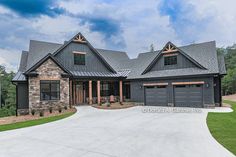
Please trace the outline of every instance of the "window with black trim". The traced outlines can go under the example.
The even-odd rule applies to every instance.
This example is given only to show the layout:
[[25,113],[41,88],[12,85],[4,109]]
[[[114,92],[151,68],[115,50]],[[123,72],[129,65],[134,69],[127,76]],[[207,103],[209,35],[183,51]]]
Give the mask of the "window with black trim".
[[173,65],[177,64],[177,56],[168,56],[164,57],[164,65]]
[[85,54],[74,53],[74,64],[77,65],[85,65]]
[[60,100],[60,81],[58,80],[59,81],[51,80],[41,80],[40,83],[40,100]]

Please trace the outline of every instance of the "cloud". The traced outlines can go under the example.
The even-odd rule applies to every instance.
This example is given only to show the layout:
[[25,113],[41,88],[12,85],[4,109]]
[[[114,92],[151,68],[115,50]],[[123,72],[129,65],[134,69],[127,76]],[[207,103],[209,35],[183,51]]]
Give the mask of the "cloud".
[[182,41],[183,44],[186,44],[190,42],[194,42],[199,40],[200,36],[199,37],[199,32],[205,32],[207,25],[208,21],[213,17],[210,15],[208,15],[201,18],[196,17],[196,10],[195,6],[190,3],[188,2],[190,1],[175,0],[171,0],[165,1],[167,0],[161,0],[158,9],[160,13],[160,15],[169,17],[170,24],[171,26],[175,31],[178,36]]
[[[232,26],[236,26],[236,11],[234,7],[236,3],[234,0],[230,0],[226,4],[224,0],[207,1],[203,0],[190,0],[186,1],[176,0],[148,0],[128,0],[120,1],[116,0],[112,1],[102,0],[47,0],[36,0],[33,2],[30,0],[24,0],[20,1],[14,0],[0,0],[0,44],[0,51],[1,61],[0,63],[9,63],[10,70],[18,64],[21,50],[28,50],[29,39],[39,40],[62,43],[75,35],[76,33],[81,32],[90,42],[95,48],[105,48],[109,49],[122,50],[126,51],[131,58],[135,57],[141,52],[149,51],[151,44],[154,44],[155,49],[160,49],[164,46],[166,42],[171,41],[178,46],[193,43],[215,40],[218,47],[232,45],[236,40],[236,29]],[[16,57],[11,62],[11,56]],[[7,52],[9,56],[3,55]]]
[[55,16],[64,13],[64,10],[56,5],[56,1],[54,0],[33,0],[35,1],[29,0],[1,0],[0,3],[0,5],[4,6],[14,11],[20,15],[26,17],[33,17],[42,15]]
[[10,72],[12,71],[16,72],[14,71],[17,71],[19,64],[20,59],[19,61],[19,59],[21,54],[20,54],[18,50],[12,49],[1,49],[0,47],[0,65],[2,65],[6,67],[6,71]]
[[60,5],[63,9],[77,17],[81,25],[86,24],[91,32],[95,32],[99,33],[103,37],[103,41],[107,46],[104,48],[118,49],[127,51],[130,57],[136,57],[138,52],[147,51],[149,50],[149,46],[153,43],[156,48],[161,48],[167,41],[171,40],[177,42],[176,35],[172,28],[169,26],[169,22],[167,17],[161,17],[158,12],[156,8],[159,3],[155,0],[149,0],[148,4],[145,0],[135,1],[136,0],[119,1],[103,1],[93,0],[89,1],[81,0],[79,4],[76,0],[72,0],[68,2],[63,1]]
[[[98,32],[102,34],[103,34],[104,38],[103,38],[106,43],[107,43],[107,47],[114,48],[125,48],[126,45],[121,35],[122,34],[122,30],[119,21],[117,21],[113,19],[105,17],[94,17],[91,15],[89,16],[84,16],[80,17],[82,26],[83,25],[86,24],[89,26],[90,31],[94,32]],[[120,40],[116,40],[119,36]]]

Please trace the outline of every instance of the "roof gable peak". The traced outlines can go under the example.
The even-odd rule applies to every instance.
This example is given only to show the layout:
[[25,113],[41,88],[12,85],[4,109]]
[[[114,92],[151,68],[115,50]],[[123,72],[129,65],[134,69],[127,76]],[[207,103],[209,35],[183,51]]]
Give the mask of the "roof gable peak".
[[188,59],[198,67],[202,69],[206,69],[206,68],[193,59],[193,58],[184,52],[180,49],[175,46],[174,44],[169,41],[160,52],[160,53],[157,54],[151,62],[145,69],[141,74],[143,75],[144,74],[151,70],[153,66],[154,66],[156,62],[161,56],[161,55],[165,55],[166,54],[179,52],[180,53]]
[[73,42],[82,44],[86,44],[101,60],[107,67],[108,69],[114,73],[116,73],[116,72],[111,65],[107,63],[107,62],[101,55],[89,42],[82,34],[80,31],[79,33],[78,33],[67,42],[63,44],[60,48],[53,53],[53,56],[55,56],[62,50],[71,43]]
[[178,50],[178,49],[174,44],[169,41],[164,47],[162,50],[162,53],[168,53],[177,52]]
[[76,35],[73,39],[74,42],[82,43],[86,43],[87,42],[83,35],[80,33],[78,33],[77,36]]

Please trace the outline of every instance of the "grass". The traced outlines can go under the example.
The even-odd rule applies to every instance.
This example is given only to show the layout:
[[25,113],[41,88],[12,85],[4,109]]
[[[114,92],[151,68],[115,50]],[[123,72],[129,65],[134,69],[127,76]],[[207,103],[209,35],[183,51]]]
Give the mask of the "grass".
[[236,154],[236,102],[225,100],[224,99],[224,103],[230,104],[233,107],[231,108],[235,111],[228,113],[208,113],[207,119],[207,123],[210,131],[214,138],[227,149],[233,153],[235,156]]
[[74,114],[76,112],[71,112],[67,113],[60,115],[49,117],[33,120],[26,121],[24,122],[20,122],[9,124],[0,125],[0,131],[4,131],[16,129],[27,127],[38,125],[51,122],[59,120],[70,116]]

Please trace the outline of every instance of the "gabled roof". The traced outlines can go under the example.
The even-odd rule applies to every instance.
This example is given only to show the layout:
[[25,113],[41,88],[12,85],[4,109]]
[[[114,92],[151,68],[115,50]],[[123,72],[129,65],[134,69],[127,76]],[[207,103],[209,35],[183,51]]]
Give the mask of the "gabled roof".
[[222,55],[218,55],[218,61],[219,73],[222,75],[226,75],[227,74],[226,71],[225,63],[224,56]]
[[76,40],[81,40],[80,43],[82,43],[87,44],[87,45],[101,60],[107,67],[109,69],[113,72],[116,73],[116,72],[111,65],[110,66],[107,62],[100,54],[89,42],[80,32],[77,34],[67,42],[65,43],[58,49],[53,53],[54,56],[58,54],[63,49],[72,42],[74,42]]
[[[84,77],[88,76],[93,77],[127,77],[127,79],[134,79],[155,78],[172,77],[181,76],[213,74],[226,74],[225,64],[223,56],[217,56],[216,50],[216,46],[214,41],[178,47],[179,52],[191,60],[198,67],[194,68],[190,68],[170,70],[149,71],[149,70],[158,58],[162,52],[165,47],[161,50],[152,52],[140,53],[137,58],[129,59],[128,55],[124,51],[119,51],[99,49],[95,49],[84,37],[80,32],[69,41],[62,44],[47,42],[31,40],[30,42],[29,51],[23,51],[21,56],[21,60],[19,70],[12,81],[25,81],[27,80],[23,72],[32,71],[43,62],[48,58],[50,58],[65,71],[73,76]],[[92,51],[106,64],[109,69],[114,69],[107,73],[89,72],[69,71],[64,67],[59,62],[54,55],[56,55],[71,42],[77,42],[72,40],[77,40],[83,44],[87,44]],[[170,42],[165,45],[171,44],[171,49],[177,49],[175,45]]]
[[198,67],[202,69],[206,69],[206,68],[193,59],[193,58],[180,49],[175,46],[174,44],[169,41],[163,48],[156,56],[152,61],[142,73],[143,74],[147,73],[155,64],[161,56],[162,53],[171,53],[171,51],[175,52],[179,52],[180,53],[188,59]]
[[215,74],[219,74],[219,70],[218,59],[216,49],[215,41],[210,41],[212,42],[206,42],[197,44],[193,44],[185,46],[179,47],[178,48],[204,67],[204,69],[198,68],[190,68],[180,69],[170,70],[150,71],[143,74],[142,73],[150,64],[153,60],[153,58],[157,57],[161,52],[161,50],[152,52],[148,52],[139,54],[138,58],[134,61],[131,71],[127,79],[151,78],[174,77],[184,75],[182,76],[193,75],[198,75]]
[[122,69],[130,69],[129,65],[130,61],[130,60],[126,52],[110,50],[100,49],[96,49],[107,62],[117,71],[121,70]]
[[20,64],[18,71],[15,75],[12,80],[12,82],[19,82],[19,81],[21,82],[26,81],[26,78],[24,74],[23,73],[26,69],[27,65],[28,53],[28,51],[22,51],[21,57]]
[[54,52],[60,47],[61,47],[61,44],[54,43],[41,41],[31,40],[30,40],[28,56],[28,57],[27,61],[28,59],[26,70],[27,70],[33,66],[35,64],[49,53],[53,53]]
[[19,71],[25,71],[27,67],[28,53],[28,51],[22,51],[21,58],[20,62]]
[[58,61],[57,60],[53,55],[49,53],[49,54],[44,57],[35,64],[23,74],[27,75],[31,73],[29,72],[33,72],[34,71],[41,65],[46,61],[49,59],[50,59],[56,64],[66,73],[71,75],[70,71],[68,70]]

